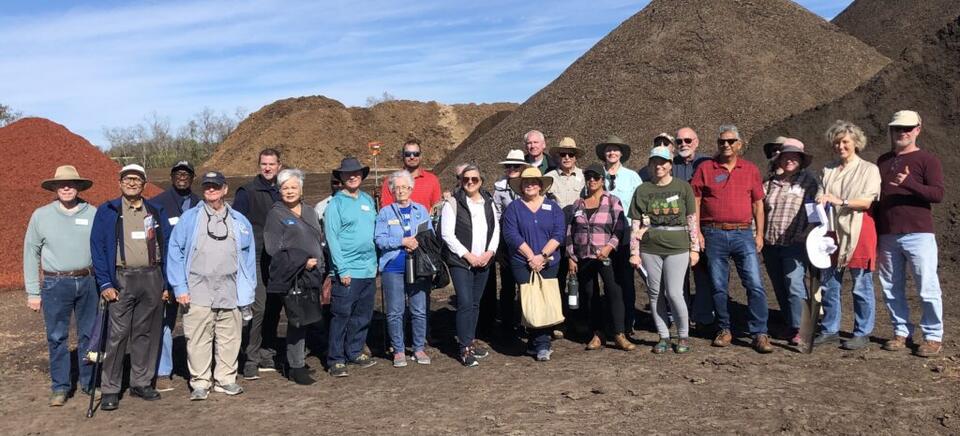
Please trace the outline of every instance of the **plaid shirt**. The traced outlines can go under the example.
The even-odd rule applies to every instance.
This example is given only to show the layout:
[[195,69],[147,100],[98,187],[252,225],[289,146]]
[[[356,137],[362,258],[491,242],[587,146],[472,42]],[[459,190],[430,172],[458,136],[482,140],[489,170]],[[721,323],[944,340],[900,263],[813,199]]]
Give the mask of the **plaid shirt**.
[[607,192],[603,192],[597,209],[588,220],[584,199],[578,199],[573,205],[573,217],[567,227],[567,251],[569,258],[575,261],[587,258],[595,258],[598,251],[605,246],[610,244],[615,250],[619,243],[619,235],[623,235],[625,224],[624,210],[619,199]]
[[818,187],[818,182],[808,171],[800,170],[792,181],[773,177],[763,186],[766,194],[764,205],[766,214],[764,236],[765,243],[772,245],[785,246],[800,244],[804,242],[808,222],[804,203],[814,201]]

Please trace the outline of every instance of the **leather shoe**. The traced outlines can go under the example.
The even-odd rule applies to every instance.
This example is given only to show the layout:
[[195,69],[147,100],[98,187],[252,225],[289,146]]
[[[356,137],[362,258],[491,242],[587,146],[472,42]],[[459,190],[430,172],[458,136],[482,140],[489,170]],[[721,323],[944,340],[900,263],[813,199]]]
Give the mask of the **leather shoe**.
[[726,347],[730,345],[733,339],[732,334],[729,329],[721,329],[717,334],[715,338],[712,343],[712,346],[717,347]]
[[106,411],[112,411],[118,409],[119,405],[119,394],[103,394],[101,402],[100,409]]
[[774,349],[767,334],[758,334],[754,339],[753,344],[753,348],[759,353],[764,354],[773,353]]
[[131,387],[130,390],[131,395],[142,398],[147,401],[159,400],[161,397],[160,393],[153,388],[149,386],[143,387]]
[[602,342],[599,335],[595,333],[592,338],[586,346],[586,350],[596,350],[601,348],[602,346]]

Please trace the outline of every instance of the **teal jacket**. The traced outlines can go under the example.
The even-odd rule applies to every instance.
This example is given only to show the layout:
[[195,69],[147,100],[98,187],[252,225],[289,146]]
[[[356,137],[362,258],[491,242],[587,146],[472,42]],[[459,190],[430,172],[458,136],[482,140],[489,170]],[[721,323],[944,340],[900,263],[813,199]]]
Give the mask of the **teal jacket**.
[[337,193],[331,200],[326,208],[323,220],[325,233],[332,262],[333,273],[337,276],[348,276],[352,278],[375,278],[377,274],[377,255],[374,238],[377,210],[371,196],[361,191],[356,199],[348,194],[344,190]]

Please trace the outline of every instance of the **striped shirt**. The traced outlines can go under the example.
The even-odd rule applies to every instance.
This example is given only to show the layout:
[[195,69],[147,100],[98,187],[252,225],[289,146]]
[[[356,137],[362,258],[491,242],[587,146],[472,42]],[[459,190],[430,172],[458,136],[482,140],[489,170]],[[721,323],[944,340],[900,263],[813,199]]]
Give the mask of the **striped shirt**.
[[596,258],[596,253],[605,246],[609,245],[615,248],[619,245],[620,235],[624,234],[625,221],[624,210],[619,199],[607,192],[603,192],[597,211],[587,215],[584,199],[578,199],[573,206],[572,219],[567,227],[567,255],[575,261],[587,258]]
[[765,220],[764,239],[766,244],[782,246],[789,246],[803,243],[808,222],[804,203],[813,202],[817,192],[818,186],[817,180],[806,171],[800,171],[790,180],[774,177],[764,183],[765,197]]

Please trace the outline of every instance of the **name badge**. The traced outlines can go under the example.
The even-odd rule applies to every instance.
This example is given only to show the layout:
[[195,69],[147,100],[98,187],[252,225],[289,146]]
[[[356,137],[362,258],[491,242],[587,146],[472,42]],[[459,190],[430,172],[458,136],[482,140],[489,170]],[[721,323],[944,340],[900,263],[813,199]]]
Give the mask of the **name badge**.
[[574,214],[573,216],[575,217],[579,217],[584,215],[584,211],[582,210],[577,210]]
[[286,218],[288,219],[284,219],[283,224],[288,225],[295,225],[297,224],[297,220],[293,218]]
[[803,195],[804,193],[802,186],[798,185],[794,185],[789,189],[789,193],[795,195]]
[[361,206],[360,204],[360,209],[363,211],[367,212],[371,210],[371,209],[368,205],[362,204]]
[[679,200],[679,195],[674,195],[665,199],[668,202],[674,202]]
[[80,218],[76,218],[75,221],[75,225],[80,225],[84,226],[89,225],[89,221],[88,219]]
[[542,209],[545,210],[549,211],[552,210],[552,205],[543,203],[545,204],[542,204]]
[[142,240],[146,239],[146,232],[144,231],[133,231],[130,233],[131,239],[136,240]]
[[388,225],[399,225],[400,223],[401,222],[397,219],[390,219],[392,220],[388,220]]
[[715,175],[714,181],[717,183],[721,183],[727,180],[728,179],[728,175],[726,174],[720,174],[716,176]]
[[179,222],[179,217],[169,217],[168,220],[169,225],[174,226]]

